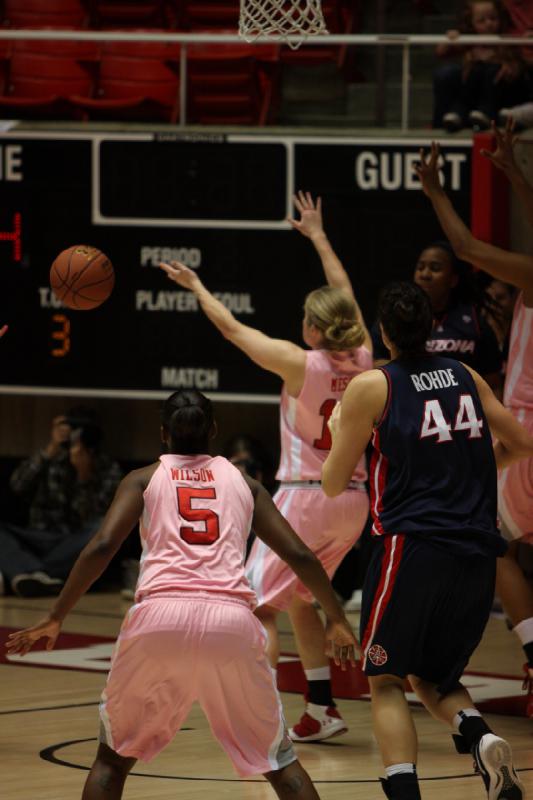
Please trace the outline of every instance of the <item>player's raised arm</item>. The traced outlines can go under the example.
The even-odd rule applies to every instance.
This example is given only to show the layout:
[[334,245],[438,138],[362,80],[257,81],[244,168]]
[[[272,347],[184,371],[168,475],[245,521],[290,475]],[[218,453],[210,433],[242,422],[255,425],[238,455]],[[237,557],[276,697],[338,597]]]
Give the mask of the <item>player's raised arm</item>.
[[464,364],[465,368],[469,371],[473,378],[493,437],[497,440],[494,447],[494,451],[498,469],[501,469],[520,459],[533,456],[533,438],[527,431],[503,405],[496,397],[491,389],[483,378],[471,368]]
[[457,257],[471,263],[499,280],[512,284],[523,290],[526,305],[533,303],[533,257],[504,250],[476,239],[458,215],[440,183],[438,164],[440,151],[438,145],[433,141],[431,148],[431,152],[427,158],[423,150],[420,151],[420,162],[416,169],[424,191],[431,201],[443,229]]
[[259,482],[244,476],[254,495],[255,505],[252,527],[257,536],[261,539],[282,559],[287,563],[317,600],[327,617],[326,639],[332,643],[331,653],[336,663],[345,668],[347,662],[355,664],[357,640],[345,616],[344,611],[335,594],[328,577],[319,560],[298,536],[278,510],[265,488]]
[[322,490],[330,497],[335,497],[347,488],[357,464],[363,455],[372,435],[374,426],[381,416],[386,405],[388,389],[386,376],[379,370],[371,370],[352,379],[345,392],[341,402],[336,407],[328,423],[332,437],[332,446],[322,469]]
[[495,151],[481,150],[482,154],[492,162],[494,166],[503,172],[509,180],[524,208],[529,225],[533,226],[533,187],[530,185],[516,161],[514,153],[514,149],[517,139],[514,133],[514,122],[510,116],[503,131],[499,130],[493,121],[492,130],[495,138],[496,146]]
[[290,217],[288,220],[292,227],[306,237],[310,239],[321,261],[325,277],[329,286],[341,289],[347,293],[355,303],[358,320],[365,332],[364,346],[372,352],[372,340],[365,324],[361,310],[357,302],[351,281],[342,263],[333,249],[323,227],[322,212],[322,202],[319,196],[315,201],[310,193],[299,191],[293,198],[295,206],[300,215],[300,220]]
[[194,293],[198,299],[202,310],[223,336],[240,349],[261,367],[278,375],[286,382],[290,384],[298,383],[299,378],[303,382],[305,367],[305,350],[286,340],[274,339],[259,331],[238,321],[228,309],[208,291],[195,272],[179,262],[173,260],[171,264],[161,263],[161,267],[172,281]]
[[59,633],[63,620],[94,582],[104,571],[124,540],[129,534],[138,520],[143,510],[143,493],[156,466],[152,466],[129,473],[122,481],[118,488],[114,499],[98,531],[82,551],[77,559],[63,588],[48,615],[37,625],[10,635],[6,646],[9,653],[19,653],[23,655],[29,651],[35,642],[42,638],[47,639],[47,649],[52,649]]

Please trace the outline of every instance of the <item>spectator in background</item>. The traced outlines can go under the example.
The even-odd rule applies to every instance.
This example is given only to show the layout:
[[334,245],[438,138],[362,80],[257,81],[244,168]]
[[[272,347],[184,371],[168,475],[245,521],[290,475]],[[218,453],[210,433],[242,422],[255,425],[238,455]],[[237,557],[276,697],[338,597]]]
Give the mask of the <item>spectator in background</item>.
[[[531,98],[531,84],[529,74],[518,48],[488,45],[462,47],[444,44],[437,47],[437,55],[441,57],[461,57],[461,61],[446,64],[437,69],[434,79],[434,108],[433,127],[440,128],[453,132],[469,126],[477,130],[489,129],[491,120],[496,119],[500,109],[507,109],[526,102]],[[510,21],[501,0],[467,0],[464,9],[462,22],[458,29],[446,31],[450,40],[457,39],[461,34],[498,35],[510,32]]]
[[[479,314],[480,294],[472,280],[471,268],[456,258],[448,242],[444,240],[431,243],[419,254],[412,279],[429,295],[434,315],[434,323],[431,337],[427,344],[428,352],[432,352],[462,361],[480,373],[494,390],[501,390],[502,376],[502,357],[495,335],[483,317]],[[379,327],[376,322],[371,330],[373,342],[375,363],[379,366],[389,361],[390,356],[382,340]]]
[[80,552],[95,532],[112,499],[121,477],[120,467],[100,450],[102,430],[90,409],[79,407],[53,419],[50,439],[46,447],[22,463],[14,472],[10,481],[11,490],[28,503],[29,515],[27,528],[0,522],[0,589],[3,593],[7,583],[15,594],[22,596],[42,596],[58,594]]
[[259,440],[248,434],[236,434],[227,441],[223,450],[223,455],[244,473],[262,483],[270,492],[272,489],[272,459],[267,451]]
[[486,295],[490,298],[490,305],[484,309],[484,316],[494,332],[504,360],[506,363],[508,357],[510,332],[514,309],[518,293],[515,287],[500,280],[491,278],[486,286],[484,290]]
[[[236,434],[227,441],[222,454],[243,473],[263,484],[271,494],[275,484],[272,479],[272,460],[268,453],[259,440],[247,434]],[[246,543],[246,560],[256,537],[252,529]]]

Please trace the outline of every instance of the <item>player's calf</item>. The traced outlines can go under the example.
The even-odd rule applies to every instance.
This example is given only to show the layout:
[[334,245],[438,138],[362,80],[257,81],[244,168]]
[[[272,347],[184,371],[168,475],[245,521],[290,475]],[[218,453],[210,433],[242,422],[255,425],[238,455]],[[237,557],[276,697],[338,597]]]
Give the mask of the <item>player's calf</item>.
[[265,777],[270,783],[277,795],[282,800],[321,800],[307,772],[304,770],[299,761],[294,761],[289,765],[273,772],[266,773]]
[[135,763],[137,759],[122,757],[105,744],[100,742],[96,757],[86,782],[82,796],[82,800],[121,800],[125,781],[129,772]]

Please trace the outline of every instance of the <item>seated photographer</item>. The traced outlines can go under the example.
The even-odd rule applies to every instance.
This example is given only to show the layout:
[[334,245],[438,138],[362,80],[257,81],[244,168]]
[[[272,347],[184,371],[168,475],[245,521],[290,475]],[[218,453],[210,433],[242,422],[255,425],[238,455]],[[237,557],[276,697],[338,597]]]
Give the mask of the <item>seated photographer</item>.
[[112,499],[121,477],[120,467],[100,450],[103,432],[90,409],[79,407],[53,419],[50,439],[46,447],[19,465],[12,475],[10,481],[11,490],[28,503],[29,519],[26,527],[0,522],[0,594],[10,587],[14,594],[25,597],[47,596],[59,594],[64,581],[82,549],[95,532]]

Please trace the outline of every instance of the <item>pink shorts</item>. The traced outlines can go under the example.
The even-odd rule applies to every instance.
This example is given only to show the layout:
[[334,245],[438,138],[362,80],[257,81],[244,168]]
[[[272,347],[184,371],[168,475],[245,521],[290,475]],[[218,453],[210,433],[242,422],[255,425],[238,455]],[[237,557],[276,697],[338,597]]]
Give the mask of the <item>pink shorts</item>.
[[[275,505],[304,542],[320,560],[330,578],[346,554],[361,535],[368,516],[369,502],[366,492],[354,489],[347,490],[335,498],[328,498],[319,487],[292,487],[284,488],[283,483],[274,498]],[[246,565],[246,574],[257,596],[259,606],[269,605],[281,610],[287,609],[293,597],[297,595],[307,602],[312,602],[313,597],[287,564],[260,540],[256,538]]]
[[[520,539],[533,545],[533,458],[519,460],[501,472],[498,485],[498,510],[503,532],[506,538],[510,540]],[[533,435],[533,414],[524,410],[510,409],[519,422],[527,429],[529,433]]]
[[101,740],[122,756],[151,760],[170,742],[183,724],[194,701],[198,701],[210,724],[212,732],[226,752],[240,776],[249,776],[281,769],[297,759],[286,731],[280,700],[265,653],[266,632],[245,601],[222,595],[184,593],[149,597],[131,608],[122,625],[106,686],[100,703]]

